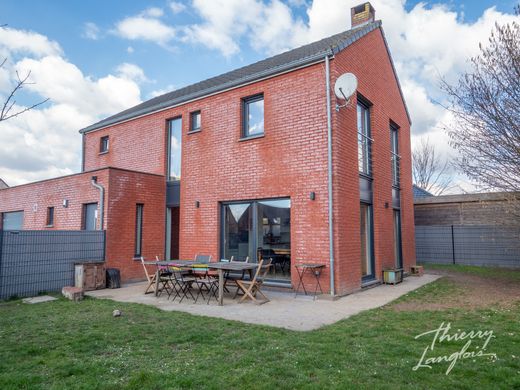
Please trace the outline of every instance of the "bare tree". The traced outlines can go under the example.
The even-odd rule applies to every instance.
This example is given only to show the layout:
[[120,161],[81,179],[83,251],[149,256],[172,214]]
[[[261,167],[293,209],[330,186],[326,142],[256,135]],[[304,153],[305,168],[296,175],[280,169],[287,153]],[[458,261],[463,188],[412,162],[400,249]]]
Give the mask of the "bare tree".
[[[0,116],[0,122],[10,119],[30,110],[47,102],[50,98],[47,98],[37,103],[27,107],[17,110],[13,110],[16,103],[16,94],[21,91],[24,86],[34,83],[29,82],[29,78],[31,74],[31,71],[28,71],[24,76],[20,76],[19,72],[16,71],[17,80],[14,86],[11,91],[9,91],[6,99],[3,103],[1,107]],[[0,69],[4,66],[7,60],[8,59],[4,59],[0,64]]]
[[414,184],[423,189],[435,195],[442,195],[444,192],[452,187],[452,178],[449,173],[450,167],[450,160],[441,158],[437,153],[434,146],[430,143],[428,138],[422,138],[420,144],[414,148],[412,155],[412,171]]
[[[16,110],[12,110],[15,108],[16,100],[16,94],[18,93],[27,85],[34,84],[29,81],[30,74],[31,76],[31,71],[28,71],[24,76],[20,76],[19,72],[16,70],[16,75],[17,79],[13,88],[9,91],[7,91],[7,96],[5,101],[1,105],[0,118],[0,122],[4,121],[17,116],[32,109],[45,103],[49,100],[48,98],[26,107]],[[0,63],[0,69],[4,67],[7,61],[7,58],[4,58]],[[3,28],[7,26],[6,24],[2,24],[0,28]]]
[[[516,192],[520,191],[520,25],[515,22],[503,25],[496,24],[492,32],[487,46],[480,44],[480,55],[470,59],[471,70],[461,76],[456,86],[443,81],[441,86],[451,99],[449,107],[455,118],[454,126],[447,129],[451,144],[460,154],[455,164],[471,179],[478,183],[485,190]],[[520,15],[520,6],[515,8],[516,15]]]

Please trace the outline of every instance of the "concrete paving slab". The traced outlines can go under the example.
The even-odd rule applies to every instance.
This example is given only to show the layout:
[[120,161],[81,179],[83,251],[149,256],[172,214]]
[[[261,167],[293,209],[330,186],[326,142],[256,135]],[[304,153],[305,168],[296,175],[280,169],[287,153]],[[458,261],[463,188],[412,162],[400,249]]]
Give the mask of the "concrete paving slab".
[[43,296],[39,296],[27,298],[22,299],[22,302],[25,303],[30,304],[34,304],[39,303],[53,301],[58,299],[56,298],[51,296],[45,295],[41,295]]
[[408,277],[401,283],[397,285],[381,285],[334,300],[319,299],[315,300],[308,296],[300,295],[295,297],[294,293],[264,290],[271,301],[260,306],[250,302],[240,304],[229,297],[224,297],[224,306],[218,306],[214,299],[209,305],[201,300],[196,304],[186,298],[183,302],[168,300],[166,294],[156,298],[153,294],[143,294],[147,283],[137,283],[126,285],[119,289],[108,289],[85,292],[88,296],[122,302],[140,303],[150,305],[166,311],[180,311],[194,314],[233,320],[260,325],[266,325],[300,331],[310,331],[333,323],[364,311],[382,306],[409,292],[425,285],[438,279],[439,275],[426,274],[421,277]]

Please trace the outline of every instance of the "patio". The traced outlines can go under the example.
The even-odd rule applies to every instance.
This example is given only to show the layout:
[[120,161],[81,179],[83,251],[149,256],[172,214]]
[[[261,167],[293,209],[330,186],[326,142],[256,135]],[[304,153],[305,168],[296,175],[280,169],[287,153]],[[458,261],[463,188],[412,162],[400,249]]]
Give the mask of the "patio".
[[224,296],[224,306],[219,306],[214,299],[209,305],[201,301],[195,305],[192,301],[175,302],[167,299],[167,295],[156,297],[152,294],[143,294],[146,287],[146,282],[125,285],[119,289],[107,289],[87,292],[86,295],[102,299],[109,299],[119,302],[139,303],[154,306],[165,311],[180,311],[192,314],[226,319],[259,325],[266,325],[300,331],[310,331],[336,322],[366,310],[380,307],[398,298],[403,295],[438,279],[438,275],[426,274],[421,277],[406,277],[402,283],[395,285],[382,285],[355,293],[335,300],[321,299],[314,300],[311,296],[299,295],[295,297],[294,292],[264,289],[271,302],[259,306],[250,302],[239,304],[228,295]]

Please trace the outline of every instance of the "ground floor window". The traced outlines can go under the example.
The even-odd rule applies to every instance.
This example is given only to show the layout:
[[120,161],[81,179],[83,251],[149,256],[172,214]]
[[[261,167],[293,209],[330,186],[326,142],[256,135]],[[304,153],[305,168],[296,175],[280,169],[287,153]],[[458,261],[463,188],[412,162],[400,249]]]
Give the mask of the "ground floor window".
[[15,212],[5,212],[1,214],[2,218],[2,223],[1,228],[4,230],[23,230],[23,225],[24,211],[17,211]]
[[401,219],[400,210],[394,208],[393,213],[394,237],[394,256],[397,268],[402,268],[403,264],[402,259],[402,249],[401,226]]
[[84,204],[83,206],[82,229],[85,230],[96,230],[97,222],[97,203],[92,203],[88,204]]
[[360,208],[360,228],[361,250],[361,263],[362,277],[364,280],[374,278],[374,265],[373,246],[372,209],[372,205],[361,203]]
[[253,262],[257,262],[261,258],[273,258],[273,265],[270,277],[277,279],[290,279],[291,242],[290,237],[290,199],[285,198],[281,199],[273,199],[226,203],[222,203],[221,254],[223,258],[232,258],[243,260],[247,257]]
[[135,238],[135,257],[140,257],[142,254],[142,244],[143,222],[143,213],[144,205],[142,204],[137,204],[136,207],[136,215]]

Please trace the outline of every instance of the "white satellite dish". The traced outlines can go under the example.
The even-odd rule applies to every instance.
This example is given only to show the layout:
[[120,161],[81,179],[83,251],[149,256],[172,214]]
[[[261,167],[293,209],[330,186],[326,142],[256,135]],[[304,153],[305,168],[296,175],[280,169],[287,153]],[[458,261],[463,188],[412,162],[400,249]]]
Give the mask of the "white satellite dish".
[[351,97],[355,92],[357,88],[358,84],[357,79],[355,75],[351,73],[345,73],[340,76],[336,81],[334,86],[334,90],[335,94],[338,99],[344,100],[347,102],[342,106],[336,105],[336,110],[339,110],[339,108],[344,107],[349,103]]

